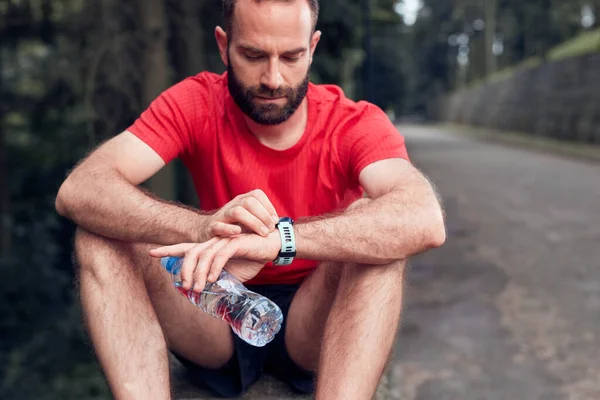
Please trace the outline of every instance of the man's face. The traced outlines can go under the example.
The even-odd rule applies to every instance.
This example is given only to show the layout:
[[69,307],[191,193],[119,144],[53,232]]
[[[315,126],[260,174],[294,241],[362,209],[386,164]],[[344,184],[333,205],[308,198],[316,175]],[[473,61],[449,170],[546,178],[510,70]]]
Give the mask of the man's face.
[[237,75],[231,63],[227,67],[228,73],[228,86],[230,93],[235,101],[242,111],[258,124],[267,125],[276,125],[287,121],[295,112],[301,104],[306,95],[308,90],[309,79],[308,72],[298,86],[294,88],[287,86],[280,86],[276,89],[272,89],[264,84],[253,86],[246,86]]
[[265,125],[276,125],[287,121],[295,112],[301,104],[307,93],[312,55],[318,41],[318,35],[312,35],[312,21],[310,8],[307,1],[297,1],[293,3],[284,3],[273,1],[258,3],[251,0],[239,0],[235,8],[233,21],[234,29],[230,32],[227,47],[228,87],[233,98],[242,111],[257,123]]

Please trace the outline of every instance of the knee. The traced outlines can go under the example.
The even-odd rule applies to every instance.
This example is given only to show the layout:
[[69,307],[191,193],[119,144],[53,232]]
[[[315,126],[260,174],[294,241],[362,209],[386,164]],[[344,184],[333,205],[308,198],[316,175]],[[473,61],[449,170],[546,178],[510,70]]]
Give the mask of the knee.
[[116,271],[123,263],[123,257],[130,259],[136,250],[133,244],[112,239],[98,235],[78,227],[76,230],[73,245],[73,263],[76,275],[79,277],[83,272],[90,272],[95,278],[100,279],[107,273],[113,276]]
[[73,243],[73,250],[72,259],[75,272],[79,275],[83,266],[87,266],[89,264],[85,256],[90,252],[95,245],[95,243],[98,239],[94,234],[79,227],[77,227],[75,233]]
[[81,270],[82,267],[86,267],[90,265],[91,255],[102,253],[105,247],[110,246],[109,239],[97,235],[79,227],[77,227],[74,238],[73,247],[73,259],[77,270]]
[[101,247],[104,243],[105,239],[97,235],[79,227],[77,227],[75,233],[73,246],[74,252],[74,256],[78,259],[87,252],[85,251],[91,250],[96,247]]

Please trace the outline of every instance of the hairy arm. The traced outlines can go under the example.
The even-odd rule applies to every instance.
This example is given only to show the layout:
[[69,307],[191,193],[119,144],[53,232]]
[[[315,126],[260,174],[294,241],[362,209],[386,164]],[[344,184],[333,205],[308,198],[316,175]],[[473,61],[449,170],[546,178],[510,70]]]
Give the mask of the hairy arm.
[[403,259],[443,244],[446,238],[443,212],[440,203],[432,186],[424,176],[407,161],[400,159],[391,159],[377,162],[366,167],[361,173],[359,179],[362,186],[370,197],[340,215],[326,217],[304,222],[300,220],[295,227],[298,258],[349,262],[378,265],[384,264]]
[[[295,227],[297,258],[325,261],[336,261],[375,265],[384,265],[442,245],[445,240],[445,232],[443,212],[433,187],[424,176],[407,161],[400,159],[390,159],[371,164],[360,173],[361,185],[372,199],[362,199],[340,215],[319,217],[311,220],[299,221]],[[201,291],[207,281],[214,282],[228,261],[232,259],[242,259],[254,261],[231,271],[244,281],[257,275],[264,264],[275,259],[281,247],[281,240],[278,232],[274,231],[263,237],[253,234],[243,234],[231,237],[217,238],[204,243],[185,243],[153,249],[150,254],[154,257],[185,256],[182,277],[187,283],[183,286],[189,290],[196,284],[196,291]]]
[[158,199],[137,187],[163,167],[165,163],[156,152],[130,132],[125,131],[100,147],[74,169],[62,185],[56,199],[56,208],[59,213],[83,228],[100,235],[126,241],[168,244],[193,241],[202,242],[209,239],[206,227],[209,218],[195,210]]

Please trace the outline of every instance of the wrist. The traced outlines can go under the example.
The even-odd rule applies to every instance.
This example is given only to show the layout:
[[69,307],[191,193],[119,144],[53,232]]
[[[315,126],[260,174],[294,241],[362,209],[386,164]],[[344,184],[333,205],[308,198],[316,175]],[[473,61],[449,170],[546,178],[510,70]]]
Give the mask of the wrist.
[[307,260],[318,260],[323,261],[332,260],[326,244],[328,242],[325,238],[330,236],[324,236],[327,234],[326,229],[328,227],[321,225],[323,220],[312,220],[314,221],[297,223],[295,226],[296,252],[296,257]]
[[307,223],[298,223],[294,226],[295,228],[296,252],[296,257],[304,259],[310,259],[309,252],[306,251],[306,241],[304,238],[304,229]]
[[192,228],[190,229],[192,238],[191,243],[203,243],[213,238],[210,231],[211,215],[198,215],[198,218],[194,220]]
[[277,229],[276,229],[267,234],[267,238],[270,244],[268,248],[269,248],[268,260],[271,261],[275,260],[277,258],[282,246],[282,243],[280,235]]

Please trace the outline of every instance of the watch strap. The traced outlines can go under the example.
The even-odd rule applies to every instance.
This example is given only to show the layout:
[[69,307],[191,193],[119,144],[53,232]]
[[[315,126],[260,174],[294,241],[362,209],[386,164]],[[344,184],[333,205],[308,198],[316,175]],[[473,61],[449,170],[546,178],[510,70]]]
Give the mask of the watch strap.
[[276,226],[280,235],[282,246],[277,258],[273,261],[273,265],[282,266],[290,265],[296,255],[296,245],[293,225],[294,221],[288,217],[282,217]]

